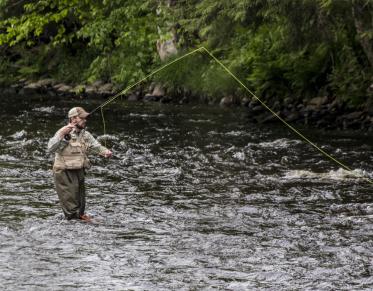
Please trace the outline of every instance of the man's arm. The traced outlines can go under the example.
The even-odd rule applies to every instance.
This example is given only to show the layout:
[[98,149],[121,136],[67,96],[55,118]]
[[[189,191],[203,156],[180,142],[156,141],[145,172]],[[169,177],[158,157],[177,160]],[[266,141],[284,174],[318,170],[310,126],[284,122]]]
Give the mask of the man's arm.
[[62,151],[67,145],[68,143],[69,142],[62,137],[61,138],[59,131],[49,140],[47,150],[48,153],[53,153]]
[[74,126],[75,125],[69,124],[57,131],[55,135],[49,140],[47,148],[47,152],[49,153],[53,153],[57,151],[61,151],[67,146],[68,142],[68,141],[64,139],[64,136],[69,133],[70,133]]
[[112,156],[112,152],[108,149],[100,144],[88,131],[85,131],[85,136],[88,147],[88,151],[92,151],[92,152],[96,153],[105,157],[110,157]]

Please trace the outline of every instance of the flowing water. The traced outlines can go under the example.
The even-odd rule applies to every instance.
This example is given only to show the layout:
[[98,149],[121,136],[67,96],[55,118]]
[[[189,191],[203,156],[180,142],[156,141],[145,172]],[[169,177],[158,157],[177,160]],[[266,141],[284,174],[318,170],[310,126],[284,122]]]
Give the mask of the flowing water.
[[[54,188],[51,169],[51,157],[46,154],[47,141],[66,121],[66,112],[72,106],[81,105],[88,110],[98,106],[99,102],[51,100],[28,100],[1,99],[0,158],[0,290],[373,290],[373,206],[372,185],[344,171],[302,141],[282,125],[261,126],[249,123],[245,111],[197,106],[181,106],[144,103],[116,103],[104,108],[107,134],[103,135],[101,114],[97,113],[89,121],[89,130],[116,155],[110,160],[92,156],[94,166],[86,176],[87,192],[87,212],[95,216],[95,224],[64,220]],[[306,130],[305,134],[325,150],[350,166],[355,172],[373,178],[373,133],[344,133]]]

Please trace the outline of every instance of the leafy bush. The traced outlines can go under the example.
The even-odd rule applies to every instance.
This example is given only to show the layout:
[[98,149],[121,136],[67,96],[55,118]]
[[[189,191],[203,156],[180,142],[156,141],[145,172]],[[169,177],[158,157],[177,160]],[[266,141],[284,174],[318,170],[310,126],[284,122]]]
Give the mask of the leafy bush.
[[[99,79],[113,82],[122,87],[134,83],[162,65],[157,55],[156,44],[157,39],[165,40],[174,37],[177,41],[180,54],[202,46],[207,47],[254,92],[267,99],[280,99],[285,97],[302,98],[327,94],[339,98],[352,106],[358,106],[369,98],[373,63],[373,2],[366,0],[347,1],[331,0],[236,0],[226,1],[206,0],[172,1],[144,0],[86,1],[72,0],[18,1],[2,0],[0,4],[0,49],[4,58],[0,65],[0,74],[20,77],[35,78],[46,75],[69,82],[92,82]],[[164,84],[170,92],[186,92],[212,99],[230,94],[238,96],[246,94],[232,78],[206,55],[196,54],[157,74],[155,80]]]

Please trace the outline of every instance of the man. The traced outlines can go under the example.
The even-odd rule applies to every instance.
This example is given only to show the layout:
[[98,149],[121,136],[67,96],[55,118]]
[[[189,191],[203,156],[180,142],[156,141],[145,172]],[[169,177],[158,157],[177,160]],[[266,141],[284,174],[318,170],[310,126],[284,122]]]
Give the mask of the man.
[[85,130],[86,124],[86,119],[89,114],[81,107],[74,107],[68,113],[69,123],[57,131],[53,138],[50,139],[48,145],[48,153],[55,153],[55,158],[53,168],[54,181],[61,206],[65,216],[68,220],[73,219],[81,219],[87,221],[92,220],[89,216],[85,214],[85,187],[84,183],[85,169],[89,168],[90,164],[87,156],[88,152],[93,152],[108,158],[112,156],[112,152],[98,142],[89,132]]

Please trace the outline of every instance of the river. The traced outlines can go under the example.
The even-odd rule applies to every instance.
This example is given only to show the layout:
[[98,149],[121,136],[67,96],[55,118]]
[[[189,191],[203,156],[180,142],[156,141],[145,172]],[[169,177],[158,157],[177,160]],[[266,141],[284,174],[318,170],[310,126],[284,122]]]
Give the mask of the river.
[[[373,206],[372,185],[342,170],[280,124],[268,126],[249,123],[245,110],[191,105],[180,106],[151,103],[129,103],[117,101],[104,109],[107,134],[103,136],[103,125],[100,113],[93,115],[88,123],[89,131],[114,151],[114,158],[107,160],[92,156],[94,167],[87,173],[87,212],[95,217],[94,223],[64,220],[54,188],[51,169],[52,158],[45,153],[48,140],[66,121],[66,113],[71,106],[80,105],[89,110],[99,105],[99,101],[47,99],[41,97],[28,100],[2,98],[0,102],[1,125],[0,134],[0,285],[3,290],[373,290]],[[326,151],[347,164],[358,174],[373,178],[373,133],[353,132],[326,132],[308,129],[301,131]]]

